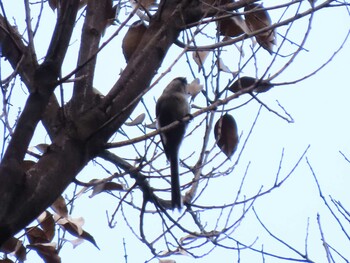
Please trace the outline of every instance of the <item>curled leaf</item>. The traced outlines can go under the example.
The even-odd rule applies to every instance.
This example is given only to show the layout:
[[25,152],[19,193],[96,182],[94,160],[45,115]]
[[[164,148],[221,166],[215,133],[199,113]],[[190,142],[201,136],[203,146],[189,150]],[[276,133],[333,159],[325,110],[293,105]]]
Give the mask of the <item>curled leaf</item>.
[[246,32],[247,31],[247,27],[244,20],[242,17],[237,15],[232,17],[222,19],[217,21],[217,30],[219,31],[220,35],[228,37],[235,37],[240,35]]
[[257,79],[252,77],[245,76],[236,80],[228,89],[233,92],[237,92],[243,89],[244,89],[255,86],[254,87],[254,89],[252,91],[259,93],[268,91],[272,86],[273,88],[273,84],[268,81],[264,80]]
[[[12,237],[9,239],[4,243],[0,246],[0,252],[2,252],[6,254],[12,253],[17,259],[20,263],[21,262],[25,261],[26,257],[26,250],[24,246],[23,245],[22,241],[14,237]],[[9,261],[7,262],[11,262],[13,261]],[[1,263],[1,259],[0,261]]]
[[232,156],[236,149],[238,144],[239,139],[238,136],[238,130],[237,125],[234,118],[230,115],[228,114],[224,114],[216,123],[214,129],[214,134],[216,142],[219,147],[224,154],[229,158]]
[[47,240],[52,241],[53,238],[55,234],[55,222],[51,213],[47,211],[44,211],[37,219],[40,225],[44,232],[47,239]]
[[59,216],[64,217],[68,217],[68,211],[64,198],[61,196],[56,199],[56,200],[51,206],[51,207]]
[[157,122],[155,121],[151,123],[146,125],[145,126],[150,129],[157,129]]
[[28,238],[30,244],[45,243],[51,242],[49,241],[45,233],[41,228],[37,227],[29,227],[27,228],[26,229],[26,234]]
[[[268,13],[264,8],[262,4],[253,3],[246,6],[244,10],[246,12],[245,15],[246,24],[251,32],[254,32],[269,26],[272,24],[271,19]],[[261,46],[271,54],[273,53],[273,47],[276,43],[275,36],[275,30],[269,30],[259,34],[255,36],[256,39],[260,46]]]
[[97,249],[100,249],[97,244],[93,236],[87,232],[86,231],[82,231],[84,232],[79,236],[82,238],[88,241],[94,245]]
[[208,56],[210,52],[211,51],[195,51],[193,52],[192,53],[192,57],[195,62],[198,66],[198,72],[200,72],[201,68],[202,68],[204,63]]
[[192,99],[193,101],[195,97],[202,91],[203,87],[203,85],[201,85],[199,79],[197,78],[195,79],[191,82],[191,83],[187,85],[187,92],[191,95]]
[[236,75],[237,73],[238,72],[231,71],[224,63],[222,59],[223,58],[218,58],[216,62],[217,65],[219,70],[224,72],[229,73]]
[[82,227],[84,224],[84,220],[82,217],[76,218],[70,218],[72,217],[66,218],[60,218],[60,217],[56,215],[54,216],[56,220],[58,225],[60,225],[63,229],[67,230],[70,234],[78,238],[81,238],[86,240],[90,242],[96,247],[99,249],[92,235],[85,231]]
[[141,124],[142,124],[143,120],[144,122],[145,117],[145,113],[143,113],[141,114],[134,119],[134,120],[130,122],[126,122],[125,125],[130,126],[135,126]]
[[47,243],[45,244],[34,244],[28,245],[28,247],[36,251],[40,257],[45,261],[43,262],[52,263],[61,263],[61,259],[58,255],[58,253],[56,249],[56,243]]

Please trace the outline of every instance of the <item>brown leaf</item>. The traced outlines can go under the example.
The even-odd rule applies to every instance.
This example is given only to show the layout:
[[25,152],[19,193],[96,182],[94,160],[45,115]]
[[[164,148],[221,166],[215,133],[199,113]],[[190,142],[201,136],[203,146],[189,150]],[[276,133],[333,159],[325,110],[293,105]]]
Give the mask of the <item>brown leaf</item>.
[[56,222],[60,225],[65,229],[72,235],[76,237],[80,237],[80,236],[83,232],[82,225],[83,227],[84,221],[82,218],[74,218],[76,219],[71,218],[69,219],[65,218],[61,218]]
[[26,234],[28,238],[30,244],[42,243],[46,243],[50,242],[47,237],[44,231],[38,227],[29,227],[24,230],[26,230]]
[[144,22],[140,20],[133,23],[125,35],[122,42],[122,49],[126,62],[128,62],[137,48],[143,36],[147,29],[147,26],[143,23]]
[[13,261],[7,258],[3,259],[0,259],[0,263],[15,263]]
[[[18,261],[23,262],[26,258],[26,250],[21,241],[18,239],[14,237],[13,237],[9,239],[0,247],[0,251],[6,254],[13,253],[16,257]],[[13,261],[8,261],[11,262]]]
[[61,195],[60,197],[56,199],[56,200],[51,206],[51,207],[56,213],[62,217],[68,217],[68,209],[67,209],[65,201],[63,197]]
[[239,91],[250,87],[255,86],[255,88],[251,91],[257,92],[259,93],[268,91],[272,86],[273,88],[273,84],[268,81],[264,80],[261,80],[254,78],[246,76],[245,76],[236,80],[228,89],[234,93]]
[[125,122],[125,125],[130,126],[135,126],[141,124],[142,124],[143,120],[144,122],[145,117],[145,113],[143,113],[141,114],[134,119],[133,121],[129,122]]
[[82,227],[84,223],[84,219],[81,217],[79,218],[61,218],[57,220],[57,224],[58,224],[64,228],[66,230],[72,235],[76,237],[84,239],[90,242],[96,247],[99,249],[92,235],[89,234],[89,233],[82,229]]
[[[253,3],[246,6],[244,10],[246,12],[245,17],[246,23],[251,32],[254,32],[269,26],[272,24],[270,17],[268,13],[264,8],[262,4]],[[275,37],[275,30],[270,30],[256,35],[255,37],[260,46],[261,46],[271,54],[273,53],[273,46],[276,42]],[[253,12],[247,12],[249,11],[255,11]]]
[[244,29],[245,25],[245,21],[243,20],[241,16],[232,16],[234,17],[226,18],[222,19],[217,21],[217,29],[222,36],[235,37],[245,33]]
[[28,245],[28,247],[36,251],[41,258],[47,263],[59,263],[61,262],[61,258],[58,255],[58,253],[56,249],[56,244],[54,243],[48,243],[46,244],[34,244]]
[[100,249],[97,244],[95,240],[92,235],[85,231],[84,230],[80,237],[92,243],[96,248],[100,250]]
[[234,118],[230,115],[228,114],[224,114],[216,123],[214,129],[214,134],[217,144],[223,153],[229,158],[232,156],[235,151],[237,147],[239,138],[238,137],[238,132],[237,125]]
[[53,241],[52,240],[55,234],[55,222],[51,213],[47,211],[44,211],[38,218],[39,223],[44,232],[46,236],[49,241]]

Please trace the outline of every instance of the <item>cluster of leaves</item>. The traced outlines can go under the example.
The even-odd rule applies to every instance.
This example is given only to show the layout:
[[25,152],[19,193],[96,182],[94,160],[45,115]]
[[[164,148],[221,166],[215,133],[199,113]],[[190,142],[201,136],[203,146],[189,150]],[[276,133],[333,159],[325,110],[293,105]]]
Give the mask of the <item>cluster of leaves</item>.
[[[92,235],[91,235],[83,229],[84,222],[84,218],[70,218],[68,211],[67,206],[63,197],[61,196],[53,203],[51,207],[54,212],[53,214],[48,211],[44,211],[37,219],[38,223],[34,226],[28,227],[24,230],[25,234],[24,235],[28,240],[28,244],[25,245],[21,240],[22,238],[13,237],[9,239],[0,247],[0,251],[6,255],[9,254],[13,256],[18,262],[22,262],[26,260],[26,254],[31,250],[36,251],[39,256],[47,263],[59,263],[61,260],[59,253],[60,248],[67,242],[71,243],[75,247],[82,244],[83,240],[89,241],[98,248],[98,247]],[[62,229],[63,234],[59,239],[59,245],[53,241],[56,234],[56,229]],[[77,239],[70,240],[64,237],[66,232],[70,233],[73,236]],[[14,262],[10,259],[7,258],[0,260],[0,262],[9,263]]]

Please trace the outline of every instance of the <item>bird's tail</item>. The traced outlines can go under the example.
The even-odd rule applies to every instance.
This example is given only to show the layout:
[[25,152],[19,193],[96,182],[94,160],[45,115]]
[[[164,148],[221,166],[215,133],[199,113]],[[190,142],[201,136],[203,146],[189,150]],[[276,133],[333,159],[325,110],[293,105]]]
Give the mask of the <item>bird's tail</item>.
[[178,162],[178,158],[177,154],[171,154],[170,158],[171,178],[171,187],[172,201],[171,199],[172,205],[172,209],[179,208],[177,209],[181,209],[182,205],[181,195],[179,177]]

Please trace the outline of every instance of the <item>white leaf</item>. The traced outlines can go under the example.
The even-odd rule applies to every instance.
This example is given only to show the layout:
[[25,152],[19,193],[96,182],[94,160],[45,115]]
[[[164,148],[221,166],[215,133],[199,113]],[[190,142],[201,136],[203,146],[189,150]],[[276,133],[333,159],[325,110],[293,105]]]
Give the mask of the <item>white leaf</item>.
[[187,92],[191,95],[192,99],[193,101],[195,97],[202,91],[203,87],[203,85],[201,85],[199,79],[197,78],[195,79],[189,84],[188,84],[187,88]]
[[200,71],[203,66],[204,63],[210,52],[211,51],[195,51],[191,53],[193,54],[192,55],[193,59],[198,66],[198,71]]

